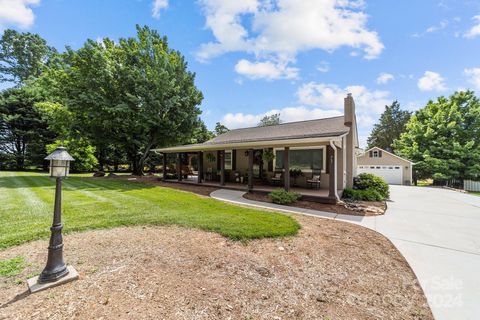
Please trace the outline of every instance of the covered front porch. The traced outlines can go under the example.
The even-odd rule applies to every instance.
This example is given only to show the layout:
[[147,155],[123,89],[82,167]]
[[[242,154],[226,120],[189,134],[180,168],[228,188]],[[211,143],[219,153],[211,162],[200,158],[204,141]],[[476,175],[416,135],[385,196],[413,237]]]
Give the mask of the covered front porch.
[[344,187],[344,174],[342,138],[337,140],[290,146],[265,146],[253,148],[228,148],[217,150],[203,150],[199,151],[181,150],[184,152],[161,152],[163,156],[162,172],[164,181],[168,182],[192,184],[258,193],[267,194],[276,189],[281,188],[301,194],[304,200],[326,203],[335,203],[340,197]]

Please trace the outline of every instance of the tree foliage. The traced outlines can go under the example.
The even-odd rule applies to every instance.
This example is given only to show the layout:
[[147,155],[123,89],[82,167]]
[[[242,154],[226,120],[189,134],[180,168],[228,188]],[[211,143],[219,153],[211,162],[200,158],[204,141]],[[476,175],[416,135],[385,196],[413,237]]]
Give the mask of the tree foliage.
[[86,139],[80,138],[81,139],[57,140],[51,144],[47,145],[46,149],[47,153],[53,152],[58,146],[62,145],[67,149],[69,153],[75,160],[71,162],[71,170],[74,172],[85,172],[94,170],[98,166],[98,161],[95,155],[95,147],[90,144]]
[[58,96],[61,103],[67,107],[73,118],[69,131],[77,133],[93,143],[97,149],[100,161],[111,145],[122,150],[132,165],[134,174],[143,174],[144,163],[152,148],[181,143],[189,143],[193,134],[201,125],[198,116],[200,112],[198,106],[204,97],[194,84],[195,75],[187,70],[187,63],[180,53],[168,47],[167,39],[147,27],[137,27],[137,38],[121,38],[118,43],[106,38],[100,43],[89,39],[83,47],[76,51],[69,48],[56,65],[48,70],[40,83],[53,85],[54,90],[50,90],[52,96]]
[[55,49],[48,46],[46,41],[37,34],[27,33],[20,33],[11,29],[6,29],[3,34],[0,43],[0,82],[13,82],[18,85],[23,83],[30,78],[36,78],[40,75],[45,64],[51,55],[55,53]]
[[407,122],[409,121],[411,114],[409,111],[401,110],[398,101],[394,101],[390,106],[385,106],[385,110],[381,115],[378,123],[375,124],[371,133],[367,140],[368,148],[378,147],[391,152],[395,152],[393,145],[393,142],[398,139],[403,132],[405,132]]
[[37,91],[25,86],[21,87],[6,89],[0,93],[0,151],[3,155],[4,161],[9,163],[9,167],[18,170],[24,170],[26,165],[41,165],[45,156],[45,146],[52,141],[54,137],[53,133],[49,130],[46,121],[44,121],[33,105],[44,98]]
[[457,92],[449,97],[440,97],[435,101],[429,101],[425,107],[417,111],[411,118],[407,125],[407,129],[395,143],[395,151],[416,163],[414,167],[418,178],[427,178],[431,177],[437,180],[460,179],[480,179],[480,101],[471,90],[465,92]]
[[261,127],[264,126],[278,125],[279,124],[282,122],[280,118],[280,113],[276,113],[276,114],[269,115],[265,115],[260,121],[257,126]]
[[217,136],[225,133],[231,130],[227,128],[227,127],[219,122],[217,122],[215,126],[214,132]]

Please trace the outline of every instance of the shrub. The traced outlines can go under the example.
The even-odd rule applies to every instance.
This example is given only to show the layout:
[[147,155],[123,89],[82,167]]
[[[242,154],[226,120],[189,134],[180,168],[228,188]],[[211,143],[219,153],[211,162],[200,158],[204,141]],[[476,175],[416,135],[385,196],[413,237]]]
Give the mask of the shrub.
[[292,203],[300,199],[301,195],[297,193],[285,191],[284,189],[277,189],[268,194],[270,198],[271,198],[274,203],[281,204],[283,205]]
[[358,201],[380,201],[385,200],[385,197],[384,197],[374,189],[367,189],[361,190],[359,189],[345,188],[343,192],[343,198]]
[[354,189],[361,190],[365,190],[369,189],[375,191],[382,196],[383,200],[389,198],[389,186],[382,178],[372,174],[367,173],[363,173],[358,175],[358,176],[354,178]]

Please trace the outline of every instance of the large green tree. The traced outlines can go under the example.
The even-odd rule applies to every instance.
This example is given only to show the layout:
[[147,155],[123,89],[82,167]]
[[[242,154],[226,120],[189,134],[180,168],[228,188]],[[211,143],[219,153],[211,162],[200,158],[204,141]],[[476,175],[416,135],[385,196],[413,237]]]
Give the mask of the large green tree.
[[406,125],[410,118],[411,114],[409,111],[401,110],[400,105],[397,100],[390,105],[385,106],[385,110],[381,115],[378,123],[375,124],[371,133],[367,141],[368,148],[377,147],[387,150],[391,152],[395,152],[393,142],[400,137],[400,136],[406,129]]
[[219,122],[217,122],[215,126],[215,127],[214,131],[215,135],[220,135],[225,133],[231,130],[224,125]]
[[40,75],[45,64],[51,56],[55,53],[55,49],[47,45],[47,42],[37,34],[27,33],[20,33],[11,29],[6,29],[3,34],[0,41],[0,82],[12,82],[18,85],[23,83],[30,78],[36,78]]
[[43,97],[35,90],[26,86],[7,89],[0,93],[0,152],[3,158],[12,162],[12,167],[17,170],[24,170],[26,165],[41,165],[45,156],[45,146],[53,141],[54,135],[48,128],[48,126],[34,106],[36,102],[43,100]]
[[137,36],[133,38],[120,38],[117,43],[106,38],[100,43],[89,39],[80,50],[67,49],[55,66],[50,68],[41,82],[45,86],[53,87],[52,96],[59,97],[59,103],[67,107],[72,116],[71,131],[77,133],[91,142],[100,153],[112,145],[124,152],[131,164],[134,174],[143,175],[144,164],[152,148],[190,142],[193,132],[198,128],[200,111],[198,107],[204,97],[194,84],[195,74],[188,71],[185,59],[179,52],[169,48],[166,38],[147,27],[137,27]]
[[465,92],[457,92],[449,97],[440,97],[435,101],[429,101],[425,107],[417,111],[411,118],[406,127],[407,129],[395,143],[395,150],[400,154],[415,162],[415,169],[418,178],[426,178],[431,177],[437,180],[462,179],[480,179],[480,101],[471,90]]

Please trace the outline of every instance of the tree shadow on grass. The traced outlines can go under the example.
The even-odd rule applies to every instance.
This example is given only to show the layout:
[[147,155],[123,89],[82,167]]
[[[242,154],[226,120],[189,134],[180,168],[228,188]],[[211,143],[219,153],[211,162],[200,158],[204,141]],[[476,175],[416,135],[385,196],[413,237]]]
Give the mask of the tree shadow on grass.
[[[156,188],[155,185],[136,180],[129,180],[122,178],[112,178],[104,177],[100,178],[88,177],[69,177],[63,180],[63,189],[66,191],[82,190],[95,191],[107,190],[121,192],[136,190]],[[47,175],[16,175],[14,176],[0,176],[0,188],[12,189],[23,188],[55,188],[55,179],[50,177]]]

